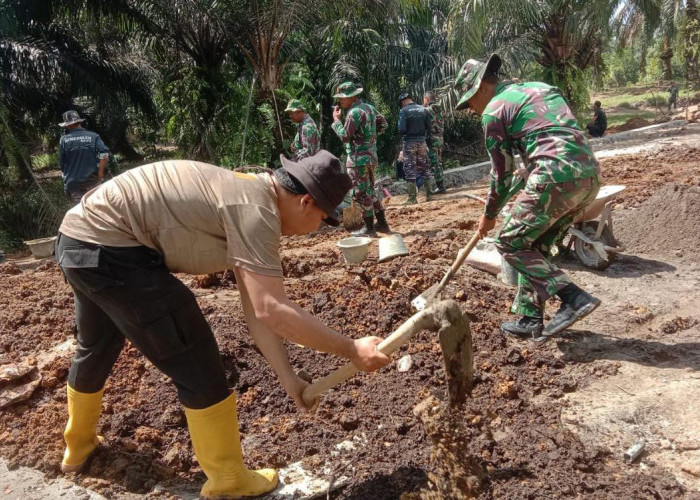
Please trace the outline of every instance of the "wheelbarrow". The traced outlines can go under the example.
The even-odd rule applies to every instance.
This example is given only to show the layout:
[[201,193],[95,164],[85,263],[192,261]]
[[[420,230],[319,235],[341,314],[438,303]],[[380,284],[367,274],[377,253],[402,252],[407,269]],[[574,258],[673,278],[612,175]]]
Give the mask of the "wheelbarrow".
[[625,251],[625,246],[619,243],[613,235],[613,224],[612,219],[613,199],[627,187],[623,185],[607,185],[601,187],[595,200],[588,204],[579,216],[577,216],[563,237],[561,246],[569,250],[573,247],[574,253],[584,266],[599,270],[604,270],[613,262],[617,254]]

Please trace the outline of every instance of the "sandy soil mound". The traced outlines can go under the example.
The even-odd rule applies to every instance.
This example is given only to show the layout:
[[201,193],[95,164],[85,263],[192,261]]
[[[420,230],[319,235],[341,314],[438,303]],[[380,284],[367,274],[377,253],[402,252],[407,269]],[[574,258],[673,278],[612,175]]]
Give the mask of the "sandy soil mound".
[[616,133],[635,129],[640,128],[651,125],[652,123],[645,119],[641,117],[634,117],[631,118],[621,125],[610,127],[607,129],[606,134],[607,135]]
[[614,209],[638,207],[655,194],[662,187],[670,182],[687,185],[700,185],[700,148],[686,145],[666,145],[650,151],[607,158],[601,160],[601,170],[605,184],[623,184],[628,188],[615,198],[617,204],[621,204]]
[[700,246],[700,233],[697,229],[698,219],[700,212],[700,186],[693,186],[673,184],[667,184],[632,213],[616,228],[618,238],[626,243],[629,250],[645,253],[671,253],[693,262],[700,262],[700,256],[697,251]]

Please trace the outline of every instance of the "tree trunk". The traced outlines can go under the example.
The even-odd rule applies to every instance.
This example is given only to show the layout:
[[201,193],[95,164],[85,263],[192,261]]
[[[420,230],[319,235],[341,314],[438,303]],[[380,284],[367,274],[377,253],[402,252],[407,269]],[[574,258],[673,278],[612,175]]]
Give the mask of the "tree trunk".
[[281,127],[281,121],[280,114],[284,108],[285,103],[281,103],[277,101],[273,91],[262,82],[259,88],[258,96],[259,102],[267,102],[271,107],[275,116],[275,122],[273,129],[274,147],[271,149],[268,164],[273,169],[279,162],[279,156],[285,153],[284,149],[283,134]]
[[672,80],[673,77],[672,72],[672,67],[671,62],[673,55],[673,50],[667,37],[664,37],[663,44],[663,49],[660,58],[662,62],[663,72],[662,78],[665,80]]
[[143,160],[144,156],[137,152],[130,143],[127,137],[127,130],[129,123],[125,117],[121,116],[117,117],[113,117],[103,130],[99,132],[103,140],[108,146],[112,154],[120,153],[126,161],[138,161]]
[[700,83],[699,79],[698,62],[698,53],[700,49],[700,20],[698,16],[697,4],[696,0],[686,0],[686,37],[684,50],[684,54],[686,66],[687,78],[690,83],[695,87]]
[[644,43],[641,48],[640,67],[640,79],[646,78],[647,68],[647,60],[648,48],[646,43]]

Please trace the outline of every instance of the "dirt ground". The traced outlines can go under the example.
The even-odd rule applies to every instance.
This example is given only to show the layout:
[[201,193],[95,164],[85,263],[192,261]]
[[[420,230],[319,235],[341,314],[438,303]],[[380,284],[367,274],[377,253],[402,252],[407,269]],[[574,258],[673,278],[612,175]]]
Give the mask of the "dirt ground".
[[[430,395],[445,390],[440,350],[433,333],[421,332],[394,356],[412,355],[412,368],[398,373],[395,363],[375,374],[361,374],[326,394],[316,415],[298,414],[247,333],[235,284],[228,273],[209,283],[187,276],[180,277],[192,287],[217,337],[230,383],[237,393],[244,456],[249,467],[282,466],[301,460],[309,470],[333,469],[329,477],[347,476],[350,482],[330,495],[335,498],[388,499],[432,489],[428,478],[445,477],[441,464],[429,458],[436,431],[459,443],[459,452],[484,470],[482,498],[700,498],[700,371],[700,265],[673,245],[641,245],[644,254],[631,245],[605,272],[592,272],[570,258],[558,259],[574,280],[604,301],[600,309],[560,337],[542,345],[506,338],[499,331],[500,322],[511,318],[507,311],[515,291],[490,275],[471,268],[463,268],[443,296],[456,300],[471,322],[475,363],[475,384],[470,400],[435,429],[427,431],[412,409]],[[329,229],[307,237],[284,238],[283,255],[288,296],[351,338],[371,334],[386,336],[411,315],[410,300],[437,280],[470,237],[482,206],[464,193],[485,194],[486,186],[477,185],[413,207],[389,207],[388,217],[393,229],[403,234],[411,255],[378,264],[376,243],[362,265],[345,265],[335,244],[345,233]],[[43,472],[50,484],[58,477],[66,412],[65,387],[73,326],[72,295],[56,266],[50,262],[24,272],[10,264],[0,265],[0,365],[35,358],[44,379],[30,400],[0,411],[0,455],[10,470],[23,466]],[[171,498],[202,483],[204,477],[194,458],[182,411],[170,382],[127,344],[107,384],[100,429],[109,443],[83,474],[67,477],[73,484],[90,490],[76,498],[97,494],[110,498]],[[650,198],[668,183],[700,186],[700,130],[686,131],[634,154],[613,156],[601,160],[605,182],[629,186],[618,198],[614,216],[616,233],[651,232],[635,219]],[[289,347],[293,365],[319,378],[341,364],[341,360],[293,345]],[[348,462],[334,464],[333,446],[347,440],[357,443]],[[640,460],[626,465],[623,451],[640,440],[646,447]],[[9,477],[0,473],[0,496],[20,498]],[[552,315],[558,305],[552,301],[547,311]]]

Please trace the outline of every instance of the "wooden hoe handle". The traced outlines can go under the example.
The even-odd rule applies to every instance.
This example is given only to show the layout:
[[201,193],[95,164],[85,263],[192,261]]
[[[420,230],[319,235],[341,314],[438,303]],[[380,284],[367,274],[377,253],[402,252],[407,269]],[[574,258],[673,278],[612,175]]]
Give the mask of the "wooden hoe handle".
[[466,246],[460,250],[455,261],[440,282],[435,292],[437,294],[444,288],[447,283],[461,267],[468,256],[476,245],[481,239],[481,234],[477,230]]
[[[388,337],[378,344],[377,349],[382,353],[388,355],[394,352],[417,332],[425,328],[431,323],[433,311],[432,308],[428,308],[413,315]],[[309,406],[324,392],[342,383],[360,371],[354,364],[348,363],[306,387],[302,394],[303,401]]]

